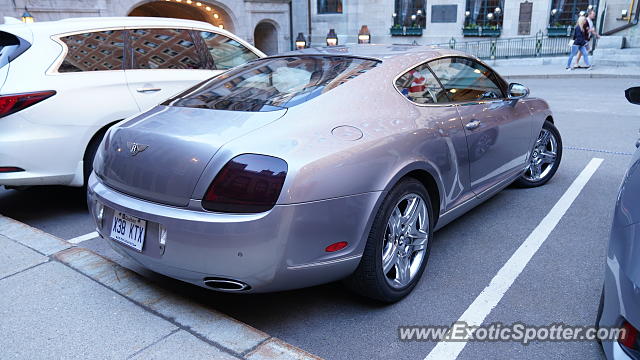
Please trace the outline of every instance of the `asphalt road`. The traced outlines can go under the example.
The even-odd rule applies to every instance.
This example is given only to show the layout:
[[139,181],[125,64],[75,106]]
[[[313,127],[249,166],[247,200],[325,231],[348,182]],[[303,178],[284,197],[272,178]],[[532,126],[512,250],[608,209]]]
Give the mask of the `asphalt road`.
[[[640,125],[640,109],[625,102],[623,91],[629,86],[638,85],[638,81],[622,79],[529,79],[520,81],[530,87],[532,95],[543,97],[550,103],[565,146],[562,163],[554,179],[545,186],[534,189],[508,188],[436,233],[434,237],[428,266],[421,281],[410,296],[395,305],[384,306],[361,299],[349,293],[338,283],[301,290],[261,295],[232,295],[215,293],[148,272],[120,257],[100,239],[88,240],[79,244],[140,272],[192,301],[215,308],[270,334],[319,356],[330,359],[369,359],[374,358],[423,359],[436,344],[431,342],[403,342],[398,340],[398,325],[449,325],[460,317],[520,245],[536,227],[593,157],[605,160],[544,243],[484,322],[523,323],[540,326],[560,322],[572,325],[590,325],[594,323],[604,272],[604,262],[613,207],[618,187],[635,146]],[[86,210],[84,195],[80,189],[47,187],[23,191],[0,190],[0,213],[69,240],[95,230]],[[541,342],[525,346],[517,343],[474,343],[468,344],[460,354],[461,359],[491,358],[496,359],[600,358],[602,354],[596,342]]]

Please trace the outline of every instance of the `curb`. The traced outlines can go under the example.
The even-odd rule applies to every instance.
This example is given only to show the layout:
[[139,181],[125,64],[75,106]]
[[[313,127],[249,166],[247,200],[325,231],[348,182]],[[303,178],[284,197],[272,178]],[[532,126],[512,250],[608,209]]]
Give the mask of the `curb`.
[[525,74],[503,75],[504,78],[511,79],[549,79],[572,78],[617,78],[636,79],[640,79],[640,74],[608,74],[588,73],[586,74],[543,74],[539,75],[529,74]]
[[78,247],[52,235],[10,218],[0,215],[0,234],[36,251],[77,271],[140,306],[145,310],[173,323],[181,328],[233,357],[250,360],[272,359],[301,360],[319,360],[320,358],[302,350],[215,310],[208,309],[198,305],[190,304],[188,300],[166,290],[136,273],[113,262],[89,250]]

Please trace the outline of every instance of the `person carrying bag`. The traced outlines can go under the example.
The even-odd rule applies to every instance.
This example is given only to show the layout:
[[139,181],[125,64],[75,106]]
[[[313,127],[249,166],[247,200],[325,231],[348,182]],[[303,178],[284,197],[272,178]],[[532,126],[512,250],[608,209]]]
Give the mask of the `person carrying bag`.
[[571,70],[573,69],[571,65],[572,61],[574,57],[579,51],[582,55],[582,56],[589,70],[591,66],[589,60],[587,47],[586,46],[588,42],[588,31],[586,17],[581,15],[578,19],[577,24],[574,30],[573,41],[571,48],[571,52],[568,59],[566,69]]

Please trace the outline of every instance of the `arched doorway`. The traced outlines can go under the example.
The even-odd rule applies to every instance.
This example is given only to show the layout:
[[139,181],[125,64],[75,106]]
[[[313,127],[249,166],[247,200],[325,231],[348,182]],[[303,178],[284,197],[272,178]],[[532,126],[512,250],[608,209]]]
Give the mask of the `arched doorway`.
[[272,24],[270,22],[262,21],[256,27],[254,31],[254,38],[255,46],[266,54],[269,55],[273,55],[278,53],[278,36],[276,27]]
[[131,10],[129,16],[163,17],[195,20],[207,22],[225,29],[234,32],[234,25],[231,16],[221,7],[207,2],[191,0],[182,0],[180,1],[172,0],[145,1]]

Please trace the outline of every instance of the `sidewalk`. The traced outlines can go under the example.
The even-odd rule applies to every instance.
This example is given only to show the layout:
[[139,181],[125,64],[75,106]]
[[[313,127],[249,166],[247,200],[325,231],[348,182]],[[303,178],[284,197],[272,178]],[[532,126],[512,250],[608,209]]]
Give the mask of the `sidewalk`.
[[490,60],[485,62],[495,69],[501,75],[506,78],[511,79],[544,78],[627,78],[640,79],[640,59],[638,66],[626,66],[622,67],[608,66],[598,66],[597,62],[590,70],[581,68],[567,71],[564,64],[524,65],[514,65],[501,63],[498,61],[494,62]]
[[202,307],[162,288],[137,274],[87,250],[75,247],[70,243],[11,219],[0,215],[0,319],[2,359],[68,358],[201,359],[319,359],[267,334],[216,311]]

